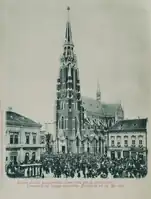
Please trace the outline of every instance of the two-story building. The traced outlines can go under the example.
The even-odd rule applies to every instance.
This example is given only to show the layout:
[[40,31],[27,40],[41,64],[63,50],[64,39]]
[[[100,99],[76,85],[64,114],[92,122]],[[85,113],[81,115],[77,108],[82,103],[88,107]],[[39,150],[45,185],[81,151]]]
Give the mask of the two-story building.
[[6,156],[6,160],[7,162],[14,161],[27,163],[30,160],[39,160],[40,158],[41,153],[43,153],[43,152],[45,145],[41,140],[41,133],[40,128],[41,130],[41,124],[37,123],[30,119],[12,111],[13,110],[8,110],[10,111],[6,111],[6,127],[5,140]]
[[145,119],[134,119],[122,120],[118,122],[110,128],[109,132],[108,143],[109,143],[108,150],[108,156],[112,158],[131,157],[137,157],[141,155],[142,156],[147,157],[147,118]]

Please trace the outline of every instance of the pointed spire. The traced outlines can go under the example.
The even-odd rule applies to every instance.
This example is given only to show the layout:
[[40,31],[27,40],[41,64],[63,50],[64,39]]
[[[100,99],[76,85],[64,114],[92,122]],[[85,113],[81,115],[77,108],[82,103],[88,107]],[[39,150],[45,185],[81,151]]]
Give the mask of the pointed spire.
[[69,13],[70,9],[70,7],[67,7],[67,12],[68,12],[67,16],[68,14],[67,19],[66,27],[65,38],[65,43],[63,44],[68,45],[73,45],[72,36],[71,26]]
[[96,99],[97,101],[101,101],[101,94],[100,87],[99,80],[97,80],[97,86]]

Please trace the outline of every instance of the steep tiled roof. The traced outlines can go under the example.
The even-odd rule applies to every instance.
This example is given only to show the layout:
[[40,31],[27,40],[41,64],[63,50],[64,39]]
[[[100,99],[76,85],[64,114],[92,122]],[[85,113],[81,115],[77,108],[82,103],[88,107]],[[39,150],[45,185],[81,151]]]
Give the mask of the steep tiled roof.
[[113,126],[112,127],[110,130],[110,132],[112,132],[117,131],[115,132],[122,131],[137,131],[146,130],[147,122],[147,118],[143,119],[134,119],[122,120],[118,122]]
[[115,114],[117,110],[120,105],[121,104],[112,104],[100,103],[96,100],[92,98],[86,97],[83,96],[82,99],[83,106],[87,111],[98,114],[101,116],[115,116]]
[[32,120],[17,113],[11,111],[7,111],[6,114],[6,124],[9,125],[23,126],[32,127],[37,127],[41,128],[41,124],[37,123],[36,122]]
[[102,103],[102,108],[105,115],[110,116],[114,116],[117,110],[120,105],[121,104],[108,104]]
[[101,104],[94,99],[92,98],[86,97],[82,97],[82,100],[83,106],[87,111],[101,114],[102,112]]

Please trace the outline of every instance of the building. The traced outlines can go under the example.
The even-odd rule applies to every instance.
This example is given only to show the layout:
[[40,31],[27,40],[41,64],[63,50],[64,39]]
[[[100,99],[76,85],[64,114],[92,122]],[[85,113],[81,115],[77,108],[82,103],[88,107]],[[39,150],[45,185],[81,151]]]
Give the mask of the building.
[[[79,70],[77,66],[77,60],[76,55],[74,51],[74,46],[72,38],[71,25],[69,19],[69,12],[68,14],[68,19],[66,25],[65,39],[63,47],[63,53],[60,59],[60,69],[59,76],[57,80],[57,89],[56,112],[56,126],[57,144],[57,148],[58,152],[62,151],[64,152],[68,150],[73,152],[77,152],[76,149],[76,136],[77,138],[79,132],[81,132],[84,128],[83,124],[84,120],[83,115],[84,115],[83,111],[81,95],[80,87]],[[67,144],[65,140],[65,139],[68,139]],[[70,8],[68,6],[68,13]]]
[[6,112],[6,131],[5,135],[6,151],[6,161],[8,162],[12,161],[23,162],[27,163],[30,160],[39,160],[40,158],[41,152],[42,154],[45,146],[41,140],[41,131],[40,133],[41,125],[37,123],[30,119],[12,111],[13,110],[10,110]]
[[118,122],[110,128],[109,133],[109,141],[108,156],[112,158],[129,157],[137,157],[141,155],[142,155],[145,157],[147,157],[147,119],[128,119],[126,120],[122,120]]
[[63,48],[63,52],[60,59],[60,63],[59,76],[57,80],[57,88],[56,111],[56,148],[57,152],[71,152],[75,153],[84,152],[90,152],[94,153],[96,152],[105,153],[105,148],[107,145],[107,137],[106,133],[109,127],[113,125],[117,121],[124,118],[124,112],[121,104],[106,104],[101,102],[101,94],[99,84],[97,85],[96,99],[92,99],[87,97],[82,97],[81,94],[80,88],[79,69],[77,65],[77,59],[76,55],[74,51],[74,46],[72,37],[71,24],[69,18],[69,12],[70,8],[68,6],[68,19],[66,24],[65,37]]
[[[101,102],[100,98],[97,97],[101,95],[99,94],[98,96],[98,90],[96,94],[96,99],[91,98],[87,97],[82,97],[82,105],[84,109],[84,123],[85,133],[91,137],[96,138],[98,141],[98,146],[96,152],[102,151],[101,152],[101,153],[105,153],[107,152],[108,144],[108,129],[116,123],[116,122],[124,119],[124,112],[121,104],[108,104]],[[92,142],[91,140],[91,152],[94,151],[94,146],[95,140],[94,138]],[[99,145],[101,146],[102,150],[99,150]],[[100,141],[100,145],[99,143]]]

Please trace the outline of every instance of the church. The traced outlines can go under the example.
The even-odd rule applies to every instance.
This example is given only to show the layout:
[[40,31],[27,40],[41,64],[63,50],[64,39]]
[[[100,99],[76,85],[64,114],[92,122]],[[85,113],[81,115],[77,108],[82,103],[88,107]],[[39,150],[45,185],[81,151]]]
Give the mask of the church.
[[96,91],[96,97],[94,98],[85,97],[81,94],[79,74],[79,68],[77,65],[77,57],[74,50],[74,45],[72,36],[71,23],[69,18],[69,14],[70,8],[67,8],[68,14],[68,18],[66,23],[65,38],[63,48],[63,52],[60,58],[60,64],[59,75],[57,79],[57,86],[56,109],[56,124],[55,128],[56,132],[56,152],[61,153],[81,153],[85,152],[92,153],[99,153],[103,154],[107,152],[108,142],[109,142],[108,129],[118,121],[124,119],[124,111],[120,103],[118,104],[106,104],[101,101],[101,93],[100,88],[98,83]]

